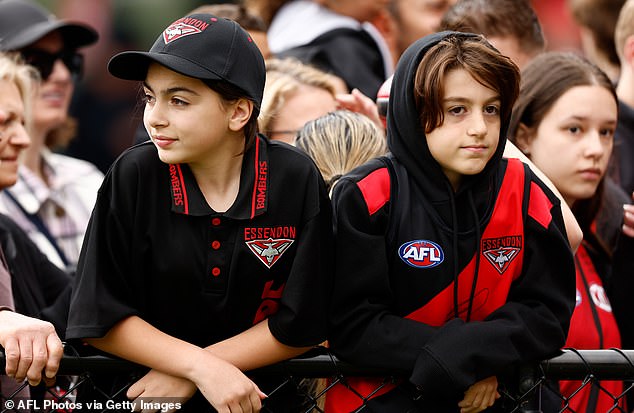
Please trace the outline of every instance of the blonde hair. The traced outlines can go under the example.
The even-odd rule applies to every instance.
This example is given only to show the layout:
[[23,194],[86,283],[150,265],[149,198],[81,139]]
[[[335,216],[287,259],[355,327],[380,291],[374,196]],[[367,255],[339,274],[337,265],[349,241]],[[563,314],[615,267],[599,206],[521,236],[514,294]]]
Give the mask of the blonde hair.
[[313,159],[329,187],[332,188],[339,178],[354,168],[376,157],[383,155],[387,152],[387,144],[383,132],[366,116],[346,110],[336,110],[306,123],[298,133],[296,146],[304,151]]
[[262,133],[269,135],[271,131],[271,126],[285,104],[287,98],[293,94],[300,86],[305,85],[325,90],[334,97],[338,87],[337,81],[335,77],[312,66],[305,64],[294,58],[278,59],[274,58],[266,60],[266,80],[260,114],[258,120],[259,128]]
[[621,8],[615,28],[615,46],[617,54],[622,61],[623,58],[623,52],[627,38],[634,35],[634,0],[628,0]]
[[25,64],[17,53],[10,53],[0,52],[0,80],[12,82],[16,85],[24,104],[26,118],[30,120],[30,109],[34,91],[38,84],[39,74],[36,69],[31,66]]

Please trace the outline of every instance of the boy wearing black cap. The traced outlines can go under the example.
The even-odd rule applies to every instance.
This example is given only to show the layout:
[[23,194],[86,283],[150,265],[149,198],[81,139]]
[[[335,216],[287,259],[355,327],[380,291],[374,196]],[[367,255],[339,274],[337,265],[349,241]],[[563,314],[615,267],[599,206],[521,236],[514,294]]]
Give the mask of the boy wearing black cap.
[[129,389],[128,397],[145,401],[168,397],[187,400],[198,389],[209,403],[196,396],[182,407],[190,411],[228,411],[259,411],[265,383],[254,384],[241,373],[298,355],[324,340],[331,265],[331,223],[329,199],[319,173],[308,157],[291,147],[267,140],[257,133],[257,120],[265,79],[264,61],[255,43],[237,23],[207,14],[194,14],[177,20],[164,30],[148,52],[123,52],[110,59],[110,73],[124,79],[143,81],[145,100],[144,124],[152,140],[128,149],[112,166],[101,188],[82,251],[71,303],[67,338],[83,340],[102,350],[153,369]]

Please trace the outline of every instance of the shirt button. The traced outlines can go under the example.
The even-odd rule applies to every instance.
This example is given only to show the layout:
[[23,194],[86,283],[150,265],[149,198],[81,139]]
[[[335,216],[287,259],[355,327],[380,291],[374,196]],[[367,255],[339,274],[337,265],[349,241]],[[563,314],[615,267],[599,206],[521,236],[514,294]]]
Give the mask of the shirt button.
[[217,250],[219,249],[221,244],[220,243],[220,242],[216,240],[217,241],[213,241],[211,245],[212,247],[212,249]]
[[215,278],[216,277],[220,275],[220,268],[216,267],[215,266],[212,270],[212,274]]
[[221,222],[221,219],[217,217],[213,218],[211,222],[213,226],[219,226]]

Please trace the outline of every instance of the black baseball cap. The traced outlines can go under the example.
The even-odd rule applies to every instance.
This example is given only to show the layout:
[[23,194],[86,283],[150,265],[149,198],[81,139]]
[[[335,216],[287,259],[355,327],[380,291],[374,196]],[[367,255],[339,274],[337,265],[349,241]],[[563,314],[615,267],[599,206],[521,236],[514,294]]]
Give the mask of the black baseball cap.
[[262,99],[266,73],[263,57],[251,36],[234,21],[209,14],[193,14],[177,20],[169,25],[159,36],[148,52],[128,51],[120,53],[111,58],[108,64],[108,70],[116,77],[128,80],[144,80],[150,63],[156,62],[180,74],[203,80],[220,80],[228,82],[245,92],[245,96],[253,100],[259,109]]
[[37,41],[53,31],[57,31],[62,35],[65,47],[74,49],[91,44],[97,41],[98,35],[94,29],[85,24],[58,19],[46,9],[30,0],[0,0],[0,51],[7,51],[19,50]]

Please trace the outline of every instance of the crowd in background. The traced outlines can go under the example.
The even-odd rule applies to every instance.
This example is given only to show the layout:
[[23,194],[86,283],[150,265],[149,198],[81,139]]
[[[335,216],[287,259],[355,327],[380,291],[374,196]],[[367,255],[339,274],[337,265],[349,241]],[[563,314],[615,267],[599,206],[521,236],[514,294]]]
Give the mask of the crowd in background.
[[[226,3],[222,1],[209,1],[193,0],[174,2],[159,0],[147,0],[131,2],[114,0],[105,2],[97,0],[44,0],[40,2],[61,17],[85,22],[96,28],[100,35],[100,41],[84,50],[86,57],[85,78],[79,85],[70,112],[81,120],[76,139],[70,143],[67,153],[94,163],[104,172],[112,161],[125,149],[133,138],[141,118],[137,93],[124,82],[109,75],[106,69],[107,60],[117,52],[134,47],[146,48],[153,42],[155,31],[172,20],[173,16],[181,15],[203,4]],[[581,50],[579,27],[572,16],[565,0],[532,0],[532,4],[541,21],[549,50]],[[433,7],[446,7],[443,0]],[[130,113],[137,115],[130,123]],[[149,14],[144,11],[152,7],[153,13]]]
[[[0,288],[0,316],[12,330],[0,330],[0,344],[7,348],[7,374],[34,385],[57,368],[37,359],[38,372],[12,357],[22,351],[14,336],[48,348],[54,365],[60,354],[57,336],[87,342],[95,348],[152,368],[128,390],[127,397],[166,396],[165,387],[188,399],[198,390],[190,406],[247,404],[258,411],[271,383],[246,378],[241,372],[296,356],[317,344],[330,345],[337,356],[361,364],[414,370],[410,381],[389,387],[368,405],[421,407],[416,396],[425,393],[441,409],[458,405],[462,413],[483,411],[496,403],[500,377],[494,366],[547,357],[560,348],[634,348],[634,330],[629,303],[634,245],[634,154],[634,0],[382,0],[246,0],[239,2],[62,0],[34,2],[46,8],[22,9],[24,0],[0,0],[0,51],[0,85],[18,106],[0,109],[8,140],[0,133]],[[171,83],[185,83],[193,101],[208,99],[215,141],[205,144],[206,135],[184,155],[168,152],[173,139],[160,134],[166,123],[160,110]],[[466,131],[486,142],[468,150],[479,153],[494,149],[473,171],[449,154],[444,137],[455,120],[481,103],[482,113]],[[208,58],[193,39],[188,47],[169,38],[190,23],[208,29],[199,16],[224,16]],[[438,286],[420,285],[411,267],[434,267],[443,261],[434,242],[409,239],[419,231],[442,240],[453,269],[434,272]],[[274,277],[252,296],[237,282],[248,274],[257,285],[262,262],[269,270],[288,249],[286,264],[277,265]],[[608,409],[613,400],[595,396],[590,385],[575,398],[575,412]],[[359,407],[342,386],[335,386],[326,400],[326,412],[349,411]],[[171,289],[178,271],[194,274],[212,264],[204,295],[185,303],[196,290],[196,276]],[[199,137],[207,119],[200,113],[183,123],[185,109],[173,118],[186,134]],[[230,321],[214,332],[198,331],[193,314],[201,311],[215,324],[217,311]],[[239,396],[227,399],[216,391],[219,378],[200,371],[223,370]],[[185,271],[171,244],[159,242],[166,231],[175,239],[188,239],[175,249],[192,257]],[[182,350],[181,358],[166,361],[153,355],[163,346]],[[180,292],[183,306],[171,313],[164,311],[161,302]],[[364,396],[377,383],[360,377],[349,386]],[[239,225],[253,225],[240,233],[249,249],[239,253],[232,240]],[[11,51],[38,70],[28,82]],[[170,165],[171,194],[161,190],[162,162]],[[209,235],[190,224],[209,215],[213,217]],[[360,248],[373,252],[370,262],[349,258]],[[239,53],[224,36],[238,26]],[[518,244],[499,235],[509,228],[522,234]],[[281,236],[259,240],[257,224]],[[560,382],[561,394],[572,395],[578,383]],[[7,286],[7,279],[38,279],[30,285]],[[242,253],[262,260],[256,267],[235,256]],[[524,214],[504,216],[499,209],[512,206]],[[292,393],[277,408],[294,410]],[[396,341],[405,348],[397,355],[388,351]],[[618,395],[623,383],[603,383]],[[22,32],[19,25],[30,21],[37,30]],[[419,290],[430,301],[416,308]],[[258,314],[236,311],[238,301]],[[384,252],[396,248],[403,264]],[[457,104],[445,112],[446,94]],[[192,107],[174,97],[168,105]],[[257,344],[262,352],[255,358],[248,350]],[[228,291],[226,301],[207,298]],[[469,364],[482,356],[486,368]],[[144,283],[157,277],[151,294]],[[0,393],[12,386],[3,376]],[[468,349],[458,343],[477,338]],[[154,205],[171,204],[169,213]],[[46,21],[45,9],[58,16]],[[37,386],[21,390],[38,395]],[[507,182],[527,182],[512,189]],[[297,298],[310,289],[310,299]],[[210,259],[206,243],[212,235]]]

